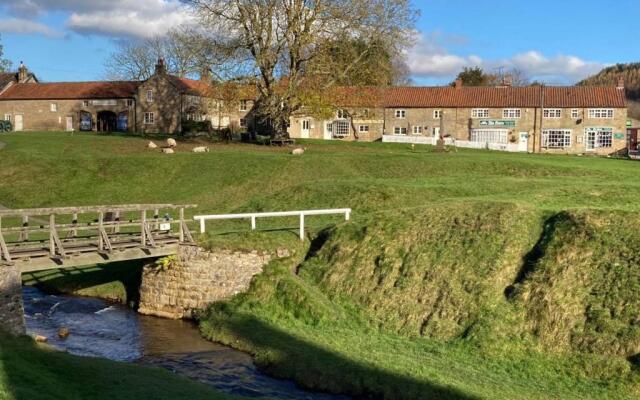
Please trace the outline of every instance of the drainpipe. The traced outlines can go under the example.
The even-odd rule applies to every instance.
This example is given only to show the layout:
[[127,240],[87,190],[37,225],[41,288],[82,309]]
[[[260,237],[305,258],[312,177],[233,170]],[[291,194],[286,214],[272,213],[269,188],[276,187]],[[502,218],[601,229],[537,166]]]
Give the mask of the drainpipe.
[[[541,95],[540,102],[541,100],[540,117],[540,127],[539,131],[540,131],[538,143],[540,147],[540,151],[538,152],[541,152],[542,147],[543,125],[544,116],[545,96],[545,85],[543,84],[540,86],[541,90]],[[534,154],[535,152],[535,144],[537,143],[534,143]]]

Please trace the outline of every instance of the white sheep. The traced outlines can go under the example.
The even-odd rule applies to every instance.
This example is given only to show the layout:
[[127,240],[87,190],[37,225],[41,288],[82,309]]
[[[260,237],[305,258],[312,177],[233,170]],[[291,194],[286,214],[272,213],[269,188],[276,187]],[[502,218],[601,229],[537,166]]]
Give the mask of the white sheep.
[[291,151],[292,156],[293,155],[297,155],[295,156],[303,155],[305,151],[305,149],[303,148],[296,148]]
[[209,148],[206,146],[199,146],[201,147],[196,147],[192,149],[192,152],[196,153],[200,153],[209,152]]
[[150,141],[147,146],[150,149],[156,149],[158,146],[152,141]]
[[166,142],[168,146],[172,148],[177,146],[177,142],[172,138],[168,138]]
[[167,154],[174,154],[174,150],[171,148],[162,148],[162,153]]

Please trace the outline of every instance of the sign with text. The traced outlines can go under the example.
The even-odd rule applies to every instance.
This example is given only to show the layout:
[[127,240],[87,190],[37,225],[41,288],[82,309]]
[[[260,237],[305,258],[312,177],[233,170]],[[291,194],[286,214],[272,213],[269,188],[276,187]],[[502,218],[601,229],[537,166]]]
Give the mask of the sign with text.
[[511,120],[481,120],[480,122],[480,126],[483,127],[515,127],[515,121]]

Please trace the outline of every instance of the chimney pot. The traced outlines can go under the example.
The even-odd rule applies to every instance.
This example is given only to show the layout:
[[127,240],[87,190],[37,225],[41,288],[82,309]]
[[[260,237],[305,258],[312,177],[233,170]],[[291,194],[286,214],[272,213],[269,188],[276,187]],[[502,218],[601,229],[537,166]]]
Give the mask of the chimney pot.
[[18,83],[22,83],[27,81],[28,77],[28,70],[27,68],[21,60],[18,70]]
[[166,69],[164,59],[159,57],[156,65],[155,68],[155,73],[159,75],[161,74],[165,74],[166,73]]

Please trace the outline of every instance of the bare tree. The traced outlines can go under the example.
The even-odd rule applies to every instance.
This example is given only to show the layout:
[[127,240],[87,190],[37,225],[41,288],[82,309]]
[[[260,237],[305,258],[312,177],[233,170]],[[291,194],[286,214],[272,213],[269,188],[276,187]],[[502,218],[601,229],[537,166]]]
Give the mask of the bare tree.
[[511,82],[513,86],[518,87],[522,87],[530,85],[530,80],[526,73],[522,70],[514,66],[508,73],[511,78]]
[[[367,43],[384,43],[385,50],[392,54],[399,54],[411,41],[417,12],[413,10],[410,0],[187,0],[199,20],[201,31],[217,54],[223,54],[244,67],[242,73],[256,77],[258,95],[256,115],[272,136],[285,136],[287,124],[291,115],[303,106],[305,98],[313,97],[314,93],[336,84],[336,77],[311,76],[308,72],[308,65],[325,52],[325,46],[344,36],[362,40]],[[341,72],[347,74],[358,69],[370,50],[366,45]]]

